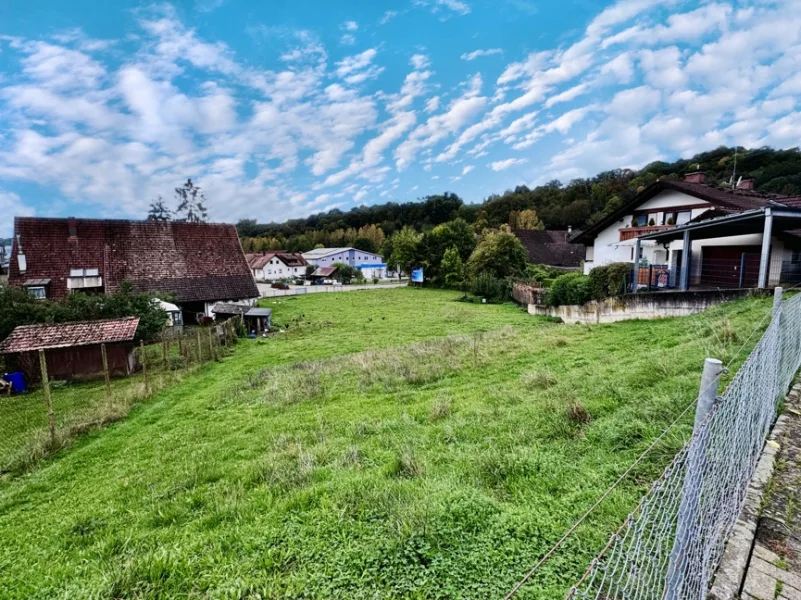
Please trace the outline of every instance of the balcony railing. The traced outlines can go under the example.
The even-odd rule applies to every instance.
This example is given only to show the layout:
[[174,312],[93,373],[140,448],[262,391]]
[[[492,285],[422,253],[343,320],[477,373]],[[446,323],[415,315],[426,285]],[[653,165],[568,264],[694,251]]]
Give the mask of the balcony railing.
[[652,226],[630,227],[620,229],[620,240],[621,242],[664,230],[674,228],[676,225],[663,225],[661,226]]

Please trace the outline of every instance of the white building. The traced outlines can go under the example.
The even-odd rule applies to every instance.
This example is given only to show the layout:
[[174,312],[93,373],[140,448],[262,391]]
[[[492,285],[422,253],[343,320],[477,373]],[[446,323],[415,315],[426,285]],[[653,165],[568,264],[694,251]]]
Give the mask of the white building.
[[306,268],[309,264],[300,253],[294,253],[278,251],[266,251],[266,252],[246,254],[246,258],[256,281],[275,281],[287,279],[303,278],[306,272]]
[[322,248],[303,253],[303,257],[308,263],[318,267],[329,267],[336,263],[343,263],[359,269],[366,279],[378,278],[382,279],[387,278],[387,268],[381,255],[364,251],[348,247],[350,248]]
[[[798,198],[766,194],[755,191],[751,180],[743,181],[737,189],[720,189],[706,185],[704,173],[689,173],[683,181],[659,181],[648,187],[623,206],[571,240],[586,245],[584,269],[585,275],[596,266],[617,262],[639,263],[638,285],[647,285],[649,268],[665,275],[661,279],[651,281],[661,287],[674,285],[685,289],[691,285],[718,287],[757,287],[775,286],[793,270],[801,271],[801,239],[788,229],[779,234],[775,229],[764,239],[764,229],[754,221],[748,227],[729,225],[728,219],[742,215],[763,214],[766,209],[781,209],[792,214],[799,202]],[[691,259],[686,267],[686,279],[682,280],[684,248],[689,239]]]

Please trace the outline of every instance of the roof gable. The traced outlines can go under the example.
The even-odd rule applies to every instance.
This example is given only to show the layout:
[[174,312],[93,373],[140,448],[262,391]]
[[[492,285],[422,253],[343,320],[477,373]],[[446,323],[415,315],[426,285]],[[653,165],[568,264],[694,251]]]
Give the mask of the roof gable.
[[683,181],[673,181],[661,180],[652,184],[640,192],[617,210],[606,216],[574,238],[574,242],[585,243],[594,239],[598,233],[641,206],[647,201],[664,191],[669,190],[677,191],[710,204],[716,207],[737,211],[751,210],[778,203],[789,197],[768,194],[752,190],[727,190],[716,188],[702,184]]

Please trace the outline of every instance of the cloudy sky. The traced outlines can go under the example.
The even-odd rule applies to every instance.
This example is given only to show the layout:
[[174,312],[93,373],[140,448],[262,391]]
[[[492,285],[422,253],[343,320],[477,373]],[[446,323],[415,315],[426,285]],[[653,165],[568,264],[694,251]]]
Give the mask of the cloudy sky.
[[796,147],[801,129],[801,0],[394,0],[270,0],[189,0],[161,5],[118,0],[99,9],[96,0],[8,0],[0,5],[0,235],[9,235],[13,215],[144,217],[149,201],[160,194],[172,202],[173,188],[191,176],[206,190],[212,220],[280,220],[338,207],[406,200],[449,190],[472,202],[514,186],[591,175],[603,169],[641,166],[655,159],[672,159],[721,145]]

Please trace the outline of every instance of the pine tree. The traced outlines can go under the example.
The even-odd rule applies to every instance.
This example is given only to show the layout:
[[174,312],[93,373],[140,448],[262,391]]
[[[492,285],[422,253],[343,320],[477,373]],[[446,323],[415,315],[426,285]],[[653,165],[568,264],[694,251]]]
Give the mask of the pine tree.
[[161,195],[159,195],[157,199],[152,201],[150,204],[147,220],[154,221],[159,221],[163,222],[170,221],[172,217],[172,211],[168,208]]
[[198,223],[202,223],[206,222],[208,217],[207,210],[205,206],[205,197],[200,187],[194,184],[191,179],[187,179],[187,181],[181,188],[175,188],[176,197],[179,202],[177,212],[186,215],[182,220],[186,222]]

